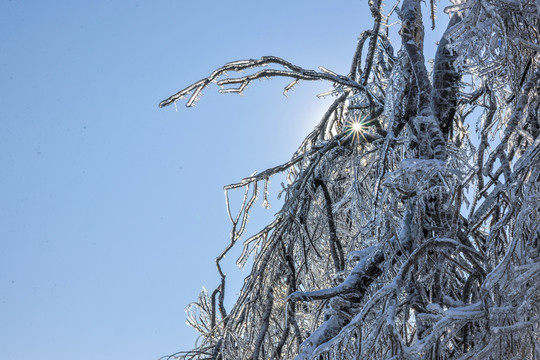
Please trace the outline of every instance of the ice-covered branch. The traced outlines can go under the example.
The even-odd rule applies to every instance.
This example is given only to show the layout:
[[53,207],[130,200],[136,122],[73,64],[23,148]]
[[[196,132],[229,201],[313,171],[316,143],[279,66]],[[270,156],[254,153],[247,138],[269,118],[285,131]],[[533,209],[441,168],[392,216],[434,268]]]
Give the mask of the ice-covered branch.
[[[540,9],[534,0],[455,1],[448,9],[452,19],[434,54],[426,54],[420,0],[397,0],[390,13],[401,6],[401,49],[395,56],[388,35],[393,27],[378,0],[368,1],[374,22],[358,38],[348,78],[327,69],[307,70],[274,56],[230,62],[161,103],[164,107],[187,95],[189,107],[212,82],[225,87],[221,92],[241,92],[253,80],[268,77],[286,77],[292,79],[284,94],[301,80],[324,80],[333,83],[332,95],[340,94],[286,162],[225,187],[228,214],[232,225],[229,243],[215,261],[221,281],[213,292],[202,291],[196,302],[188,306],[188,323],[202,334],[194,351],[177,354],[176,358],[199,360],[275,358],[280,359],[419,359],[532,358],[537,355],[540,305],[540,117],[538,54]],[[251,270],[231,308],[225,311],[225,272],[220,263],[247,231],[247,220],[258,197],[259,182],[264,181],[263,206],[266,202],[268,180],[279,172],[286,172],[287,182],[283,184],[284,203],[272,222],[245,240],[237,265],[243,269],[253,259]],[[239,208],[232,212],[228,190],[243,187],[245,191]],[[424,60],[435,55],[432,83]],[[473,123],[481,108],[485,109],[473,131]],[[426,6],[434,10],[433,0]]]
[[460,76],[455,67],[454,63],[457,58],[457,54],[453,53],[448,47],[449,42],[448,38],[451,28],[461,20],[461,19],[456,13],[450,20],[447,30],[441,39],[438,45],[434,61],[433,74],[433,102],[434,114],[438,120],[444,139],[448,139],[448,137],[451,132],[457,105],[457,97],[459,90],[459,82]]
[[267,301],[262,319],[262,325],[259,334],[255,343],[255,349],[252,356],[252,360],[258,360],[264,338],[268,329],[270,320],[271,312],[274,298],[272,289],[270,287],[267,297]]
[[302,301],[325,300],[340,295],[354,294],[356,296],[362,296],[366,289],[382,272],[379,266],[384,260],[385,249],[381,245],[379,248],[360,260],[344,281],[337,286],[332,288],[318,290],[305,292],[295,292],[289,296],[289,301]]
[[[224,187],[225,190],[233,189],[245,186],[251,183],[266,179],[276,174],[284,171],[290,168],[294,165],[302,161],[310,158],[310,156],[315,155],[321,156],[338,146],[348,146],[354,138],[354,132],[346,131],[337,135],[331,139],[320,145],[314,145],[307,151],[299,155],[287,162],[283,164],[266,170],[260,173],[243,179],[238,183],[231,184]],[[368,144],[381,139],[378,135],[373,135],[366,133],[359,137],[356,141],[360,144]]]
[[295,360],[304,360],[311,359],[313,353],[317,347],[321,344],[325,343],[336,336],[347,322],[347,319],[340,315],[333,315],[327,320],[319,327],[304,341],[300,347],[298,355],[295,358]]
[[376,49],[376,45],[381,24],[382,17],[381,12],[381,8],[382,0],[377,0],[373,1],[370,1],[370,8],[371,12],[374,22],[373,29],[371,33],[371,37],[368,48],[368,52],[366,58],[366,64],[362,80],[362,84],[367,84],[368,82],[372,67]]
[[[352,295],[357,301],[361,300],[368,288],[382,273],[381,265],[387,257],[386,243],[381,243],[378,248],[368,252],[366,254],[353,269],[344,281],[339,285],[333,288],[307,292],[295,292],[289,296],[289,301],[307,301],[327,299],[341,295]],[[322,324],[302,345],[302,351],[298,354],[297,360],[310,358],[312,352],[319,346],[334,337],[348,321],[343,315],[335,314]],[[389,240],[390,243],[398,241],[401,242],[399,248],[408,251],[412,244],[411,231],[413,212],[412,206],[409,206],[406,211],[403,220],[402,228],[400,232],[399,239],[394,238]],[[400,251],[395,256],[402,255]]]
[[[159,104],[160,107],[165,107],[189,95],[189,99],[186,103],[186,107],[191,107],[199,98],[203,90],[213,82],[217,81],[218,86],[234,85],[238,85],[238,87],[219,90],[223,93],[232,92],[237,93],[241,93],[251,81],[258,79],[274,77],[285,77],[292,78],[296,80],[306,80],[310,81],[319,80],[326,80],[336,85],[358,90],[363,91],[365,87],[348,77],[339,75],[326,71],[317,71],[304,69],[285,60],[274,56],[265,56],[259,59],[255,59],[241,60],[228,63],[212,72],[209,76],[194,83],[166,99]],[[217,79],[231,71],[238,72],[254,68],[269,66],[272,65],[281,65],[286,70],[274,69],[267,69],[261,70],[253,74],[235,78],[227,78],[218,81]],[[285,90],[288,90],[291,86],[287,86]]]
[[424,32],[419,0],[404,0],[401,13],[402,23],[401,33],[403,46],[407,52],[413,71],[415,77],[418,90],[418,97],[417,101],[418,109],[417,115],[415,119],[415,123],[421,133],[425,133],[421,142],[428,142],[432,154],[422,154],[421,156],[432,156],[437,159],[444,161],[446,148],[444,137],[439,124],[435,118],[432,108],[432,88],[425,65],[425,61],[423,53],[423,48]]
[[491,153],[484,167],[484,175],[487,176],[491,171],[494,163],[497,158],[501,159],[504,155],[504,151],[508,146],[508,142],[510,138],[514,133],[520,120],[522,119],[526,106],[530,99],[529,93],[533,87],[538,81],[540,78],[540,71],[534,71],[531,75],[528,81],[524,84],[521,95],[518,100],[518,101],[514,108],[511,116],[505,128],[504,135],[496,149]]
[[333,212],[332,211],[332,202],[328,188],[322,179],[316,178],[314,181],[315,186],[322,189],[325,201],[326,215],[328,222],[328,226],[330,237],[329,236],[331,254],[333,259],[335,268],[337,272],[344,270],[345,264],[343,250],[341,243],[337,235]]

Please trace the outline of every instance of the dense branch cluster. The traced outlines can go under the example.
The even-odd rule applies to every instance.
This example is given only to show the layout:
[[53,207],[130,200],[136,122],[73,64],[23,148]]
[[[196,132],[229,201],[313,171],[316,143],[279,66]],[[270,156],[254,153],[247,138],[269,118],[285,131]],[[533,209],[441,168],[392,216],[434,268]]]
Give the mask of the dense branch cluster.
[[[360,35],[349,75],[343,76],[321,67],[319,71],[307,70],[276,57],[237,61],[226,65],[159,104],[164,107],[188,95],[190,107],[213,81],[226,88],[222,92],[242,92],[251,81],[266,77],[290,77],[285,93],[301,80],[325,80],[333,84],[334,103],[293,155],[290,161],[225,187],[232,229],[230,243],[216,261],[222,283],[211,294],[204,291],[188,309],[188,322],[202,334],[198,348],[171,356],[188,359],[462,359],[536,359],[540,357],[540,153],[539,85],[540,4],[533,0],[455,0],[445,9],[451,19],[437,50],[431,74],[425,64],[420,0],[406,0],[387,11],[380,0],[369,1],[374,26]],[[263,187],[263,203],[267,202],[267,183],[272,176],[285,171],[290,184],[283,189],[284,204],[272,223],[243,242],[243,251],[237,263],[243,268],[251,257],[253,266],[233,307],[228,312],[224,305],[226,277],[220,266],[221,259],[243,237],[249,212]],[[393,12],[399,12],[401,47],[396,53],[390,42],[388,21]],[[228,190],[245,188],[244,199],[238,213],[229,209]],[[226,76],[227,72],[253,69],[254,73],[235,78]]]

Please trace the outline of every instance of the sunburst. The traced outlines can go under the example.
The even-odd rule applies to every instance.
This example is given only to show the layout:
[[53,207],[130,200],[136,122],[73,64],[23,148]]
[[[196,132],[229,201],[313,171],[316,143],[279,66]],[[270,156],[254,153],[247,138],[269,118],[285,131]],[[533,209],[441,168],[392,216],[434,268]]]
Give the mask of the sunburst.
[[358,116],[359,117],[354,117],[353,119],[349,120],[346,126],[346,131],[353,134],[353,141],[355,142],[362,137],[365,141],[366,139],[364,133],[366,132],[369,125],[369,121],[366,122],[366,117],[362,117]]

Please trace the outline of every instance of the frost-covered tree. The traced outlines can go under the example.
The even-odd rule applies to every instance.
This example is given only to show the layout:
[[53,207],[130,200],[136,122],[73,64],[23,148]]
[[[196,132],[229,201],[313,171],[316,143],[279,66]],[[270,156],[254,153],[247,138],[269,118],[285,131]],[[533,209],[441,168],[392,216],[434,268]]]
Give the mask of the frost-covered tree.
[[[159,104],[165,107],[188,95],[187,106],[192,106],[206,87],[216,81],[223,91],[241,93],[250,82],[259,78],[290,77],[285,93],[299,81],[322,80],[330,82],[335,100],[313,131],[304,139],[290,161],[228,186],[224,190],[245,188],[245,195],[239,213],[228,211],[232,224],[230,243],[216,261],[222,284],[212,292],[203,292],[188,309],[189,323],[202,334],[197,348],[173,356],[188,359],[540,359],[540,96],[540,0],[455,0],[444,10],[451,19],[429,67],[424,56],[424,32],[420,0],[408,0],[384,5],[381,0],[369,0],[374,25],[360,34],[349,74],[339,75],[322,67],[319,71],[307,70],[274,56],[229,63]],[[249,213],[261,190],[266,202],[268,179],[280,172],[286,172],[289,183],[283,190],[284,204],[271,223],[255,235],[243,240],[243,251],[237,263],[243,267],[251,256],[254,264],[235,303],[228,311],[224,305],[226,277],[220,266],[221,258],[242,239]],[[399,16],[401,45],[391,44],[389,20],[393,16]],[[433,12],[433,0],[425,7]]]

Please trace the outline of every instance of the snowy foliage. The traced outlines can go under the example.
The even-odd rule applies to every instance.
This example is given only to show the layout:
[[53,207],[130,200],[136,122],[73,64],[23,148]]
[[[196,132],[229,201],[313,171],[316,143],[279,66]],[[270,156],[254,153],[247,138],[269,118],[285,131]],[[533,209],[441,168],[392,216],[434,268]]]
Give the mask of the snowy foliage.
[[[191,351],[179,353],[171,357],[190,359],[526,359],[540,359],[540,99],[539,95],[540,1],[531,0],[455,0],[444,10],[452,17],[436,54],[431,75],[425,66],[421,1],[405,0],[400,4],[385,4],[375,0],[369,2],[374,27],[360,34],[350,73],[344,77],[321,67],[319,71],[307,70],[276,57],[232,62],[159,104],[164,107],[189,94],[188,107],[213,80],[222,86],[238,86],[224,92],[242,92],[249,82],[264,77],[289,77],[294,81],[285,88],[285,93],[299,81],[326,80],[333,84],[334,103],[288,162],[225,188],[246,188],[243,204],[237,215],[228,211],[233,227],[230,244],[216,261],[222,284],[211,293],[204,291],[188,309],[189,323],[201,333],[200,345]],[[223,305],[226,280],[219,261],[242,238],[249,212],[262,187],[266,204],[268,178],[285,171],[291,183],[284,189],[285,203],[270,225],[246,240],[238,264],[243,267],[251,255],[254,264],[233,307],[228,312]],[[391,12],[399,12],[401,45],[397,53],[389,40],[388,21]],[[234,79],[225,74],[253,68],[254,72]]]

